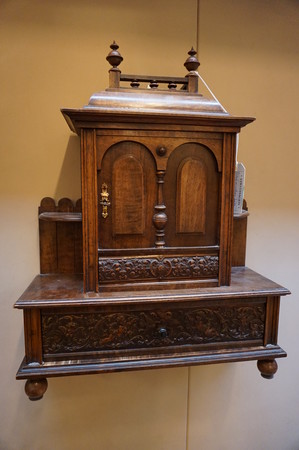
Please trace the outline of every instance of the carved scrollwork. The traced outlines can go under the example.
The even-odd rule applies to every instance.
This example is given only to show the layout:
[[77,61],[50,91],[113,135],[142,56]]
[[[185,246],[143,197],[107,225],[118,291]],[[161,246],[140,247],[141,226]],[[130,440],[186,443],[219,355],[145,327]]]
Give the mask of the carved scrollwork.
[[136,280],[163,279],[194,279],[208,277],[217,277],[219,269],[218,256],[211,256],[208,255],[204,256],[156,257],[117,259],[111,258],[99,258],[99,282],[124,281]]
[[[83,351],[110,351],[167,346],[194,345],[216,342],[230,342],[246,340],[262,340],[264,335],[265,307],[264,303],[259,305],[233,307],[229,306],[183,308],[138,311],[106,312],[80,312],[71,314],[42,312],[42,327],[43,349],[44,354],[53,354]],[[161,333],[162,328],[165,332]]]

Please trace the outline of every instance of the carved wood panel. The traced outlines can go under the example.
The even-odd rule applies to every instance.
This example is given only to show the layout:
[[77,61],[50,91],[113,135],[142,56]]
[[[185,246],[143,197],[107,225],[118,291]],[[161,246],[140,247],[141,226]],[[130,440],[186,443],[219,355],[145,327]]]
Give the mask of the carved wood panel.
[[113,215],[113,235],[144,234],[145,204],[145,198],[143,169],[138,159],[131,155],[125,155],[115,160],[113,170],[112,181]]
[[218,275],[218,256],[213,256],[208,255],[204,256],[179,256],[173,257],[153,256],[134,258],[99,258],[99,283],[118,281],[119,282],[152,280],[183,279],[216,278]]
[[146,147],[136,142],[124,141],[111,146],[104,155],[98,177],[98,195],[100,200],[103,184],[107,185],[107,189],[110,204],[107,209],[106,217],[102,216],[101,204],[99,204],[99,248],[111,249],[118,248],[144,248],[154,246],[155,234],[152,219],[157,196],[157,186],[155,180],[156,167],[154,158]]
[[229,306],[185,307],[148,310],[128,310],[112,312],[42,312],[42,323],[43,353],[47,355],[60,353],[119,350],[123,350],[172,346],[196,345],[220,342],[231,342],[263,339],[265,323],[265,304],[260,304]]
[[178,169],[177,180],[176,219],[176,229],[178,233],[205,233],[206,217],[207,176],[206,168],[200,160],[193,158],[189,158],[183,160]]
[[180,247],[216,245],[219,245],[219,216],[220,212],[219,203],[220,187],[221,175],[218,171],[217,163],[213,153],[206,147],[198,143],[190,142],[178,146],[172,153],[169,158],[165,177],[164,192],[164,199],[166,207],[166,213],[169,218],[166,229],[166,242],[168,246],[176,246]]

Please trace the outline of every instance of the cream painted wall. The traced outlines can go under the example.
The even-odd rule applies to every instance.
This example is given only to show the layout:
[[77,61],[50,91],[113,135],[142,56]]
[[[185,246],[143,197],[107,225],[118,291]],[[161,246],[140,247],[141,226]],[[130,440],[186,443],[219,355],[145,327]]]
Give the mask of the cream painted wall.
[[279,342],[288,352],[288,358],[279,361],[279,370],[273,381],[262,380],[253,362],[175,369],[68,378],[50,379],[48,391],[41,402],[29,402],[23,391],[23,382],[15,381],[14,376],[23,355],[22,314],[11,307],[39,269],[37,206],[43,196],[80,197],[78,140],[69,131],[59,111],[61,106],[78,107],[86,103],[91,93],[106,87],[108,66],[105,59],[110,42],[116,38],[124,58],[122,69],[126,72],[184,75],[183,62],[190,47],[196,40],[196,0],[179,1],[89,0],[40,1],[36,0],[2,0],[0,7],[1,109],[1,213],[0,228],[1,268],[0,337],[1,341],[0,450],[96,450],[299,450],[299,412],[298,307],[299,197],[297,137],[298,119],[298,55],[299,3],[295,0],[201,0],[200,29],[200,71],[223,105],[233,114],[257,116],[257,121],[241,132],[239,158],[247,167],[246,197],[250,208],[247,263],[252,268],[290,288],[294,294],[282,300]]

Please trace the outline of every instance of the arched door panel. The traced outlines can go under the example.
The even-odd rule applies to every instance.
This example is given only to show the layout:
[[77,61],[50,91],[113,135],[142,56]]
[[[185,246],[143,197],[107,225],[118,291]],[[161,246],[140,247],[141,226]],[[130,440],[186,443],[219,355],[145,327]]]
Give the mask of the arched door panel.
[[[126,141],[114,145],[107,151],[103,158],[98,179],[99,217],[99,247],[104,249],[143,248],[153,246],[154,240],[154,231],[152,220],[157,192],[155,177],[156,167],[152,155],[146,147],[136,142]],[[107,213],[103,213],[103,207],[100,203],[106,189],[109,196],[108,200]]]
[[220,177],[215,158],[211,151],[205,146],[195,143],[186,143],[176,148],[171,155],[168,162],[165,178],[164,196],[168,221],[166,229],[166,236],[167,246],[182,247],[219,245],[219,239],[218,221],[219,215],[219,199]]

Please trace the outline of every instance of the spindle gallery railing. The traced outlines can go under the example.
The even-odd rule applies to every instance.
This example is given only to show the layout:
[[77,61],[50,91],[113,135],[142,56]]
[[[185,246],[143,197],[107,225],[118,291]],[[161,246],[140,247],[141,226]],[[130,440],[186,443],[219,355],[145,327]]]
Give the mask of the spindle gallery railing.
[[149,83],[146,87],[150,90],[158,89],[160,84],[167,84],[168,90],[175,91],[180,84],[180,90],[185,90],[189,92],[198,93],[198,77],[197,69],[200,64],[195,55],[197,53],[193,48],[188,52],[189,56],[185,62],[184,65],[189,72],[185,77],[176,77],[154,76],[127,74],[122,74],[118,67],[123,60],[123,58],[118,50],[119,46],[114,42],[110,45],[111,51],[106,58],[109,63],[112,67],[109,72],[109,87],[118,89],[120,86],[120,82],[129,82],[131,87],[135,89],[139,88],[141,83]]

